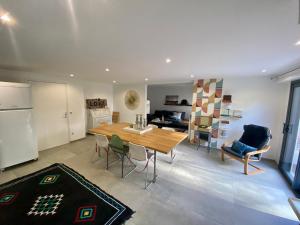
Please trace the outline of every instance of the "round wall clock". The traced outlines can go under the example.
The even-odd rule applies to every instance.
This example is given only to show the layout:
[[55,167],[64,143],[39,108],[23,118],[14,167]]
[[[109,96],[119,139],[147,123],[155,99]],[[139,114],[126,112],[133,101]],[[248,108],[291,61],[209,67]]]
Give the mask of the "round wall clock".
[[128,109],[132,110],[136,109],[139,105],[140,101],[139,94],[134,90],[130,90],[126,92],[125,97],[125,104]]

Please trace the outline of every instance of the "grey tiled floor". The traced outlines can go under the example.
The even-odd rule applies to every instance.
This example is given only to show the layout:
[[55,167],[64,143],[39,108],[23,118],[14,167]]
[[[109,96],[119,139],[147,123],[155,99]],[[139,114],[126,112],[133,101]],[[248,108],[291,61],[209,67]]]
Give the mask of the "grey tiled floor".
[[260,163],[267,172],[253,176],[246,176],[242,174],[242,164],[232,160],[221,161],[219,152],[215,151],[208,153],[204,148],[196,152],[195,147],[187,143],[180,144],[176,150],[176,157],[172,165],[168,162],[170,156],[158,155],[158,170],[159,176],[156,184],[151,185],[148,190],[143,190],[143,174],[134,172],[125,179],[120,179],[120,164],[115,164],[106,172],[105,167],[105,160],[98,158],[95,152],[94,137],[88,136],[88,138],[62,146],[40,152],[40,156],[38,161],[27,163],[7,170],[0,175],[0,184],[58,162],[62,162],[74,169],[91,181],[132,208],[136,212],[126,224],[131,225],[173,225],[177,224],[184,225],[259,225],[299,224],[287,201],[288,197],[293,195],[288,186],[278,171],[274,162],[264,161]]

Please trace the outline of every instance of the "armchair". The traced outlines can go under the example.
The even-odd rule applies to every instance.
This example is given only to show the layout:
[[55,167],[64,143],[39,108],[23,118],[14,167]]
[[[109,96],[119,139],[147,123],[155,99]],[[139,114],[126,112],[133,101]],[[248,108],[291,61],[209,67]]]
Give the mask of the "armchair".
[[[262,169],[250,163],[251,162],[260,161],[262,157],[262,154],[270,150],[269,142],[272,137],[270,130],[268,128],[251,124],[252,125],[244,125],[244,132],[242,136],[239,141],[249,146],[256,148],[258,150],[251,151],[244,154],[243,153],[239,153],[235,151],[229,146],[223,144],[221,148],[221,158],[223,162],[226,155],[233,159],[237,160],[244,163],[244,172],[246,175],[250,175],[259,173],[264,171]],[[252,167],[256,170],[249,172],[248,170],[248,166]]]

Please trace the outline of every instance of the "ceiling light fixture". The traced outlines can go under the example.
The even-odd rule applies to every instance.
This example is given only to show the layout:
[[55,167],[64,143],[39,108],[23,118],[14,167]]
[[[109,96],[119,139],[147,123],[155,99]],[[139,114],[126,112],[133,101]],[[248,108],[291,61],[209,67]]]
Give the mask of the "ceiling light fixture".
[[116,83],[115,79],[114,81],[113,79],[113,83]]
[[300,46],[300,40],[295,43],[296,46]]
[[194,74],[191,74],[190,77],[193,78],[195,77]]
[[166,58],[165,62],[167,63],[171,63],[172,60],[170,58]]
[[0,15],[0,18],[3,23],[9,23],[11,20],[11,18],[7,12],[5,15],[4,13],[1,17]]
[[148,78],[145,78],[145,81],[148,81]]
[[74,77],[75,75],[74,74],[70,74],[70,77]]
[[268,71],[265,69],[264,69],[260,72],[265,73]]
[[108,68],[106,68],[105,71],[108,72],[111,70]]

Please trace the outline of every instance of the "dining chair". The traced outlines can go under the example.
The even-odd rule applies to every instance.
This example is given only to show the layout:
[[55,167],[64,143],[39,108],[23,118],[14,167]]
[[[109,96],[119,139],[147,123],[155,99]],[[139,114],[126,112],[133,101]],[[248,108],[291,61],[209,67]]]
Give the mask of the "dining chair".
[[99,134],[95,134],[96,144],[96,152],[97,152],[99,157],[101,157],[101,149],[102,149],[106,152],[107,162],[107,166],[106,166],[108,170],[108,161],[109,147],[109,143],[108,139],[105,135]]
[[[134,165],[130,159],[128,153],[129,153],[129,149],[128,145],[125,145],[122,139],[117,135],[113,134],[109,144],[108,144],[111,150],[118,156],[122,163],[122,178],[124,178],[124,161],[125,157]],[[134,170],[134,168],[126,175],[126,176]],[[107,159],[107,170],[108,168],[108,157]]]
[[137,166],[136,166],[134,170],[137,172],[143,172],[146,168],[145,181],[145,189],[147,189],[147,187],[153,182],[148,183],[148,171],[149,163],[154,155],[155,154],[147,150],[144,146],[131,143],[129,143],[129,153],[130,159],[135,161],[139,163],[139,162],[143,164],[143,169],[139,170],[140,171],[136,170]]
[[[174,147],[172,150],[171,148],[171,162],[169,163],[172,163],[174,158],[175,158],[176,154],[174,153],[175,149]],[[163,127],[160,129],[167,130],[172,132],[176,132],[177,131],[173,128],[169,127]]]

